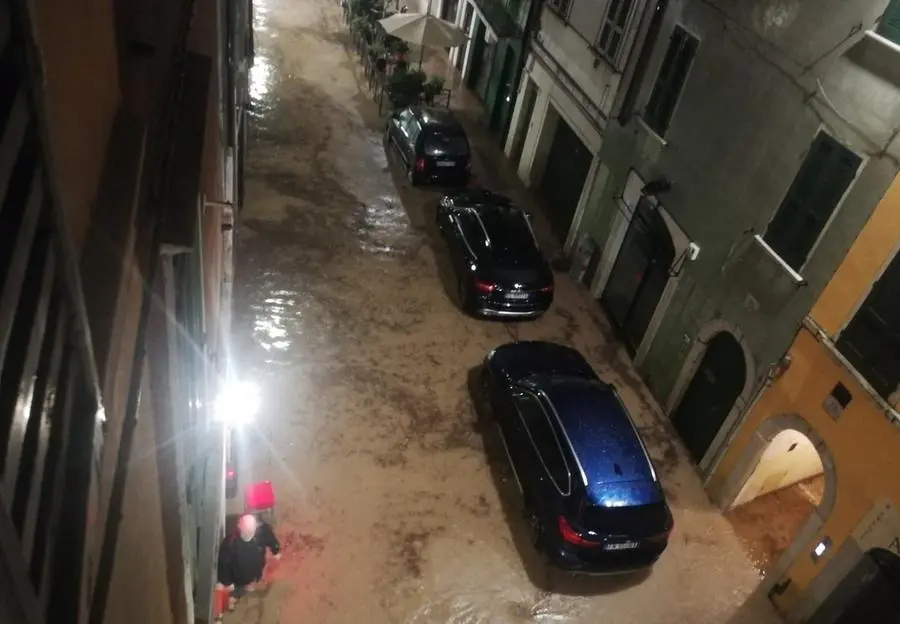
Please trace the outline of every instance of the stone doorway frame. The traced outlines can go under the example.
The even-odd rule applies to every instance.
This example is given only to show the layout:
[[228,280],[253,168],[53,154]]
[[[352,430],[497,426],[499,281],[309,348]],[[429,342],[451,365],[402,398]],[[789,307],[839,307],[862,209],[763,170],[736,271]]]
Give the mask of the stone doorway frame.
[[698,466],[704,480],[708,479],[716,460],[720,456],[720,452],[734,426],[752,404],[757,386],[757,372],[755,360],[740,328],[731,322],[718,318],[709,322],[697,333],[674,386],[666,402],[666,413],[670,418],[680,404],[706,353],[708,344],[718,334],[724,332],[729,333],[740,346],[745,357],[745,382],[742,390]]

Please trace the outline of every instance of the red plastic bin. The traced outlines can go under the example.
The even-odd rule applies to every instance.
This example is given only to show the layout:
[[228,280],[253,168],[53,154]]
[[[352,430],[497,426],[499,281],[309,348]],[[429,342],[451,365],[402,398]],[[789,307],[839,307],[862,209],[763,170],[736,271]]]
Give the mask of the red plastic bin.
[[273,487],[271,481],[264,481],[250,484],[246,487],[245,494],[245,513],[251,513],[269,511],[273,509],[275,505],[275,497]]

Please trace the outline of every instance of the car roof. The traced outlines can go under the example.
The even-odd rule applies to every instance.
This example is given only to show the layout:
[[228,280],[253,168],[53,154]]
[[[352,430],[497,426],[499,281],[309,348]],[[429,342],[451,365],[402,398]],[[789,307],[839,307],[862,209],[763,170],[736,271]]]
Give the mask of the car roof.
[[485,189],[475,188],[468,188],[449,194],[446,196],[455,207],[468,207],[478,209],[489,209],[497,207],[512,207],[513,203],[511,199],[503,195]]
[[443,109],[417,106],[411,109],[416,118],[425,126],[436,126],[461,129],[461,125],[451,111]]
[[575,377],[596,380],[596,374],[580,352],[569,346],[547,341],[516,341],[494,348],[488,355],[488,361],[513,379],[518,380],[537,375],[542,377],[557,376]]
[[610,484],[639,483],[655,483],[657,478],[646,449],[626,409],[612,386],[600,382],[558,376],[538,384],[554,411],[581,471],[589,498],[599,505]]

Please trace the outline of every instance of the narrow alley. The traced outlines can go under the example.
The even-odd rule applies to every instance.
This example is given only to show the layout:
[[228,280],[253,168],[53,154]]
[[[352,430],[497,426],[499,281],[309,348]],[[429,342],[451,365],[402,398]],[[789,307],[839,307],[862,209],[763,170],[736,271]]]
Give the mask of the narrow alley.
[[[293,623],[468,622],[591,622],[669,624],[764,624],[778,621],[766,599],[747,601],[760,579],[729,523],[709,501],[694,470],[620,348],[600,311],[573,281],[558,273],[555,303],[547,315],[536,322],[507,325],[463,317],[448,286],[443,248],[433,228],[436,191],[412,189],[387,159],[382,145],[383,125],[362,77],[337,0],[259,0],[255,5],[256,58],[251,77],[253,115],[246,178],[246,201],[238,233],[233,353],[244,375],[262,386],[263,406],[248,439],[249,456],[241,465],[242,480],[272,479],[278,496],[276,527],[284,546],[284,557],[274,565],[271,583],[243,600],[225,622]],[[670,547],[650,573],[620,578],[575,578],[550,571],[530,547],[505,459],[492,442],[492,429],[481,425],[468,399],[467,376],[491,348],[515,338],[556,340],[581,349],[603,377],[619,386],[657,464],[676,518]],[[509,192],[525,202],[524,190],[500,162],[502,154],[473,122],[477,115],[462,113],[478,150],[475,171],[479,183]],[[455,96],[456,107],[470,106],[463,95]]]

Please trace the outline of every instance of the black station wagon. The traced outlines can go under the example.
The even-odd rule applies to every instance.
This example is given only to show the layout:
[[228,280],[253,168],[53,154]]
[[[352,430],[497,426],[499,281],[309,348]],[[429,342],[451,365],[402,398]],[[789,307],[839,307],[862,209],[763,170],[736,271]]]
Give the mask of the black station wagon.
[[505,319],[533,318],[542,315],[553,302],[554,278],[550,265],[541,252],[527,212],[517,207],[505,196],[479,189],[466,189],[445,195],[439,203],[436,218],[442,236],[447,243],[457,282],[459,299],[463,309],[468,314]]
[[524,497],[524,505],[535,546],[559,568],[577,573],[602,574],[627,572],[651,566],[666,549],[674,521],[645,445],[613,386],[600,380],[588,363],[576,350],[557,344],[537,341],[509,343],[492,350],[484,360],[481,389],[498,423],[513,470]]
[[387,149],[395,149],[399,155],[412,186],[431,182],[446,186],[467,186],[471,176],[471,153],[468,139],[463,128],[450,111],[416,106],[397,110],[388,120],[385,137]]

